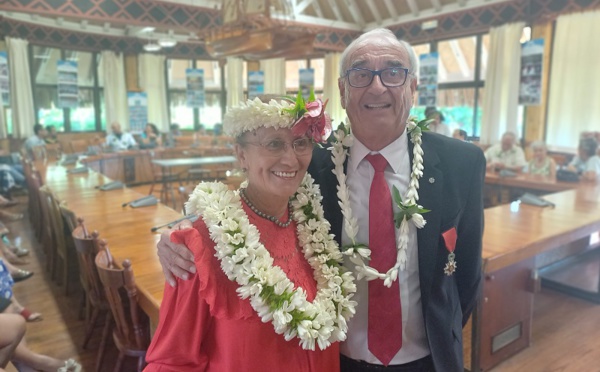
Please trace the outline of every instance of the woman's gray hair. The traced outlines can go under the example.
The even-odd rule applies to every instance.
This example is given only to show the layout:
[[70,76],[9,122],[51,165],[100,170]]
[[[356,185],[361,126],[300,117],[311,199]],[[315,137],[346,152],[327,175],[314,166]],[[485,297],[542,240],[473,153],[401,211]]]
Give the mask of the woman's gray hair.
[[538,149],[542,149],[547,150],[547,145],[542,141],[533,141],[530,146],[533,150]]
[[403,40],[398,40],[394,34],[388,29],[382,28],[378,28],[362,34],[351,43],[347,47],[342,54],[340,60],[340,77],[344,77],[351,61],[347,60],[354,50],[368,43],[380,46],[395,46],[404,48],[408,52],[410,66],[406,66],[409,68],[409,73],[413,75],[416,79],[418,72],[418,63],[416,55],[411,45],[407,42]]

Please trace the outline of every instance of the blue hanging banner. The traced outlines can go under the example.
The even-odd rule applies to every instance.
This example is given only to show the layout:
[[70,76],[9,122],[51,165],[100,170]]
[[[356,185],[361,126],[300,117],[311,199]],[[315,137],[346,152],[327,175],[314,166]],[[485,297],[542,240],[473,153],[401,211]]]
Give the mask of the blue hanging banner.
[[535,39],[522,44],[521,65],[521,70],[519,92],[519,104],[524,105],[540,105],[541,101],[542,71],[542,67],[544,47],[544,39]]
[[264,71],[248,71],[248,99],[253,99],[258,96],[264,94]]
[[186,85],[187,107],[196,108],[204,107],[205,101],[204,74],[204,69],[186,69]]
[[436,106],[437,99],[438,77],[438,66],[439,56],[437,52],[419,55],[419,75],[418,98],[418,106]]
[[78,105],[78,66],[76,61],[58,60],[57,65],[58,78],[57,82],[58,96],[58,108],[76,108]]
[[299,87],[303,97],[309,97],[311,90],[314,90],[314,69],[310,68],[306,69],[299,69]]
[[8,57],[6,52],[0,52],[0,108],[2,105],[7,107],[10,106],[10,85],[9,76]]
[[143,92],[127,92],[128,99],[130,131],[136,133],[142,133],[148,121],[147,93]]

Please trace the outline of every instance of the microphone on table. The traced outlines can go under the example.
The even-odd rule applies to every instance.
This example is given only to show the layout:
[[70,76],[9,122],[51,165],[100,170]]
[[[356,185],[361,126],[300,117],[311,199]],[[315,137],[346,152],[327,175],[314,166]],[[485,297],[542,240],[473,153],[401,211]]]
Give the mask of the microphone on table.
[[122,203],[122,207],[127,207],[125,206],[129,205],[133,208],[149,206],[155,205],[158,203],[158,199],[154,196],[153,195],[149,195],[126,203]]
[[189,220],[192,222],[196,221],[198,217],[197,215],[188,215],[181,218],[179,219],[159,226],[153,227],[151,228],[151,232],[155,232],[160,229],[164,227],[167,227],[171,228],[176,224],[180,222],[185,220]]
[[118,181],[111,181],[113,182],[109,182],[102,185],[95,186],[95,188],[100,190],[103,191],[108,191],[112,190],[119,189],[123,188],[125,186],[122,182]]

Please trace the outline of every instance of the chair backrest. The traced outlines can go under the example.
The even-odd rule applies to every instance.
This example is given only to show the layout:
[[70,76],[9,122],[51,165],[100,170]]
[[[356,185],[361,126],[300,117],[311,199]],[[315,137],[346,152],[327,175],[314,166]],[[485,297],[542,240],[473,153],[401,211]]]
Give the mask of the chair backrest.
[[86,139],[76,139],[70,141],[70,147],[71,153],[77,154],[80,153],[86,153],[91,142]]
[[174,143],[175,147],[190,147],[194,142],[194,137],[192,136],[177,136],[179,137],[174,137]]
[[121,342],[125,343],[128,348],[134,348],[138,350],[145,350],[149,343],[147,319],[138,307],[137,298],[138,298],[136,285],[130,261],[125,259],[122,264],[123,268],[119,268],[115,264],[105,241],[101,240],[101,247],[96,257],[95,262],[101,282],[104,288],[105,294],[115,321],[115,329]]
[[74,212],[68,208],[64,202],[61,202],[59,206],[61,214],[63,218],[67,228],[71,235],[74,230],[75,230],[78,225],[77,217],[76,216]]
[[42,240],[46,249],[50,254],[54,254],[57,250],[55,237],[56,233],[53,226],[53,216],[51,213],[50,206],[51,192],[47,185],[39,187],[38,192],[40,211],[41,209],[41,218]]
[[33,160],[46,160],[47,158],[47,153],[45,144],[43,145],[33,146],[30,151],[30,156],[31,156]]
[[65,237],[65,228],[61,211],[60,210],[59,202],[54,194],[47,186],[40,187],[40,193],[44,197],[42,201],[46,203],[49,224],[52,231],[53,242],[59,255],[63,257],[67,257],[67,240]]
[[93,305],[97,307],[107,302],[102,287],[94,261],[99,249],[99,245],[98,232],[95,231],[91,234],[89,234],[84,224],[83,219],[79,218],[77,227],[73,230],[72,234],[73,240],[77,254],[82,282],[84,289],[88,295]]

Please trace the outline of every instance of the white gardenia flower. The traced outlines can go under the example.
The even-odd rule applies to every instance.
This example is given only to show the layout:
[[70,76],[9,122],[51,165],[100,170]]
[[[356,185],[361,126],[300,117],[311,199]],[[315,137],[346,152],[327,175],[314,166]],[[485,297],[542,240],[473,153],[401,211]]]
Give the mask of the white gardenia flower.
[[424,227],[426,223],[426,221],[420,213],[415,213],[414,215],[413,213],[411,220],[416,227],[419,228],[419,229]]

